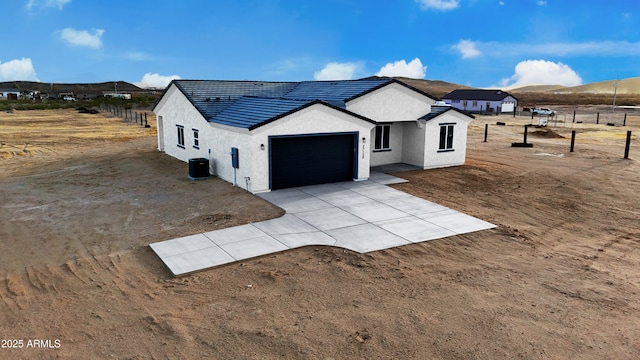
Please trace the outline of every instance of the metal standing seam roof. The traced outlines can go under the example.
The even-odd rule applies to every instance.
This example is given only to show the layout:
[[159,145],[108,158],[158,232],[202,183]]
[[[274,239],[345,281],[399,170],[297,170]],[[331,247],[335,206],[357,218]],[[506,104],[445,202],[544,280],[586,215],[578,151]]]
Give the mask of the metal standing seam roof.
[[457,89],[443,96],[442,99],[470,100],[478,100],[499,101],[509,96],[513,97],[515,100],[515,97],[507,92],[501,90],[471,89]]

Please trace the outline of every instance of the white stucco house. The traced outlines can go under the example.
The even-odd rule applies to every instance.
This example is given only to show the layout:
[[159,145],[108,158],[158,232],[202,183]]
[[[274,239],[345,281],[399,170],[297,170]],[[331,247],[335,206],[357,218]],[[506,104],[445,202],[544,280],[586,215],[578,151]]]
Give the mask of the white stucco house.
[[509,113],[513,112],[517,105],[517,100],[513,95],[501,90],[477,89],[458,89],[449,93],[442,97],[442,101],[451,106],[460,110],[476,113]]
[[382,77],[371,77],[358,80],[286,82],[198,80],[173,80],[153,108],[158,123],[158,150],[186,162],[200,158],[209,159],[210,173],[255,193],[284,188],[324,183],[368,179],[371,166],[398,163],[410,164],[424,169],[460,165],[465,163],[467,128],[472,116],[448,106],[432,106],[435,99],[423,92],[394,79]]

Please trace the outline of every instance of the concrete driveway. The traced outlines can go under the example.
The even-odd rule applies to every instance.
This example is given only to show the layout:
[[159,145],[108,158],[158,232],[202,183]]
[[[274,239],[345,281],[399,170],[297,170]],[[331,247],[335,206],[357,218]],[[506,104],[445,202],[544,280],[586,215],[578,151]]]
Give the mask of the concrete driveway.
[[373,173],[368,181],[335,183],[274,191],[258,195],[266,200],[286,210],[286,214],[280,218],[149,244],[175,277],[181,275],[241,260],[310,245],[323,245],[340,247],[363,253],[466,233],[493,228],[495,225],[389,187],[385,185],[406,181],[383,173]]

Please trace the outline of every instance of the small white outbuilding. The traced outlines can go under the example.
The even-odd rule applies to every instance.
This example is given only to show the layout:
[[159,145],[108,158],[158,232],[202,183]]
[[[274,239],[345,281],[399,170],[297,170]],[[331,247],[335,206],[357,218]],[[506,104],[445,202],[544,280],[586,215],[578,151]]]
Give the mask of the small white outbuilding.
[[436,99],[421,91],[392,78],[372,77],[358,80],[287,82],[197,80],[173,80],[152,110],[157,116],[158,138],[158,149],[185,162],[191,159],[204,158],[209,160],[210,173],[255,193],[277,189],[325,183],[368,179],[372,166],[400,163],[410,164],[424,169],[460,165],[465,162],[467,129],[472,116],[451,107],[432,106]]

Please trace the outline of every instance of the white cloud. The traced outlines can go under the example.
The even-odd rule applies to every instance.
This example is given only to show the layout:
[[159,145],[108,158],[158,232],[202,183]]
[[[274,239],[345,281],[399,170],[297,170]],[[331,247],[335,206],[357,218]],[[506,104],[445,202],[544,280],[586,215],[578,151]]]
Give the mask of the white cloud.
[[572,69],[567,65],[560,62],[557,63],[543,60],[526,60],[517,64],[515,68],[515,73],[509,78],[501,79],[501,87],[520,86],[535,84],[538,85],[553,85],[576,86],[581,85],[583,82],[580,76]]
[[393,63],[388,63],[381,68],[376,75],[378,76],[399,77],[403,77],[421,79],[425,78],[427,66],[423,66],[419,58],[416,58],[407,64],[405,60],[397,61]]
[[358,64],[349,62],[347,63],[342,63],[332,62],[325,65],[323,69],[319,71],[314,73],[314,80],[348,80],[352,79],[355,73],[359,66]]
[[71,0],[28,0],[26,6],[27,10],[33,10],[34,8],[55,7],[56,7],[61,10],[65,5],[71,2]]
[[36,75],[36,73],[30,58],[23,58],[20,60],[13,60],[3,63],[0,62],[0,81],[39,81]]
[[459,6],[459,0],[416,0],[420,5],[423,10],[433,9],[442,11],[453,10]]
[[468,40],[460,40],[457,44],[452,47],[456,49],[462,54],[462,59],[468,58],[472,58],[477,57],[483,55],[477,48],[475,42]]
[[545,6],[547,5],[547,1],[539,0],[537,2],[538,7],[539,6]]
[[[548,56],[561,57],[584,56],[636,56],[640,55],[640,42],[616,41],[605,41],[553,43],[526,43],[524,42],[516,43],[486,42],[467,40],[473,44],[475,49],[480,52],[483,56],[504,58],[505,56],[516,57],[544,57]],[[459,43],[451,46],[458,50]]]
[[78,30],[71,28],[66,28],[59,32],[61,39],[65,41],[69,44],[75,46],[89,47],[94,49],[98,49],[102,48],[102,43],[101,38],[105,31],[106,30],[100,29],[94,29],[92,34],[85,30]]
[[137,86],[143,88],[163,88],[167,86],[172,80],[177,79],[181,79],[181,77],[177,75],[172,75],[166,76],[155,73],[146,73],[143,77],[141,81],[134,83]]
[[499,1],[499,5],[504,6],[505,4],[505,2],[503,1]]

